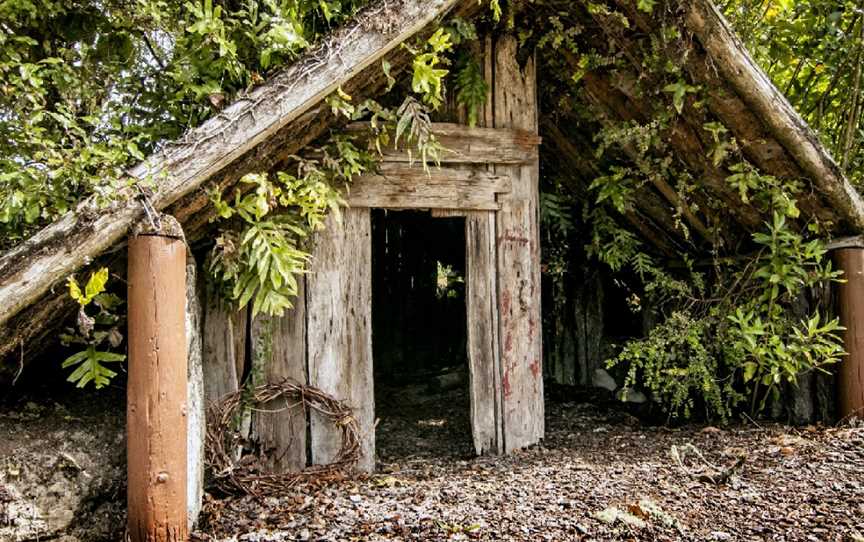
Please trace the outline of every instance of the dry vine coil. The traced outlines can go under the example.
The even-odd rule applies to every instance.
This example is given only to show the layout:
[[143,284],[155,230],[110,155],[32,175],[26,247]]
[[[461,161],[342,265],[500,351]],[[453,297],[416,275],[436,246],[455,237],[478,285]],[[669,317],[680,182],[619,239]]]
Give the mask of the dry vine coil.
[[[213,486],[228,494],[244,494],[258,497],[280,493],[300,483],[333,479],[350,470],[360,458],[359,426],[350,407],[317,388],[286,380],[280,383],[261,385],[252,389],[239,390],[227,395],[208,409],[206,443],[206,461]],[[242,443],[243,438],[238,430],[238,418],[246,408],[256,411],[257,407],[270,404],[281,399],[286,402],[284,409],[300,407],[305,413],[310,410],[316,412],[339,428],[342,440],[340,449],[334,461],[328,464],[311,466],[300,472],[278,473],[263,473],[257,462],[240,457],[235,452]]]

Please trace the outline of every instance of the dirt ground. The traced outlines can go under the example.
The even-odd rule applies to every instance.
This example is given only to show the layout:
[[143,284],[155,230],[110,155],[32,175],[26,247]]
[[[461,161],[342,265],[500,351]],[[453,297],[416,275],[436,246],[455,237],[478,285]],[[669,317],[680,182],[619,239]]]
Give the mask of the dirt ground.
[[569,541],[574,540],[741,540],[864,541],[864,426],[790,428],[782,425],[750,422],[723,428],[692,426],[678,428],[646,427],[627,413],[586,403],[550,403],[547,407],[547,439],[540,445],[505,458],[472,458],[467,416],[468,404],[462,392],[430,394],[418,387],[380,394],[377,407],[380,418],[378,429],[379,472],[373,476],[347,480],[329,486],[298,488],[279,498],[233,498],[209,501],[203,526],[195,535],[196,540],[260,542],[298,540],[345,541],[407,540]]

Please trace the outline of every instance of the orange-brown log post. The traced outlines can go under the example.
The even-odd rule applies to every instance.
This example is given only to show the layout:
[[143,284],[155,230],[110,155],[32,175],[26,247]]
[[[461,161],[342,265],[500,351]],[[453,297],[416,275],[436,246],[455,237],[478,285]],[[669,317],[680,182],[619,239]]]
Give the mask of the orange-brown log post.
[[187,352],[185,336],[186,265],[186,247],[179,224],[170,217],[163,217],[158,228],[140,230],[130,237],[128,249],[128,313],[129,369],[127,393],[127,464],[128,539],[132,542],[172,542],[188,540],[187,511]]
[[843,270],[845,282],[840,284],[838,298],[840,321],[845,328],[844,337],[845,348],[848,354],[839,365],[838,376],[838,411],[841,419],[853,416],[864,417],[864,248],[855,247],[836,250],[835,257],[839,268]]

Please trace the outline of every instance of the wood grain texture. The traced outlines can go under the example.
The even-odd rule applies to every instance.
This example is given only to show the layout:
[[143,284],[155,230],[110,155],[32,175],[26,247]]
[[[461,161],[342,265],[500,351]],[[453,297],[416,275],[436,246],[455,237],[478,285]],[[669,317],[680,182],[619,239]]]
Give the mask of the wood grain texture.
[[496,297],[497,287],[497,267],[495,234],[496,220],[494,212],[473,211],[466,215],[466,257],[467,277],[466,294],[471,422],[475,450],[478,455],[503,453],[503,442],[501,412],[501,371],[499,355],[498,320]]
[[127,396],[127,468],[128,532],[131,542],[169,542],[182,541],[188,539],[187,500],[187,355],[185,304],[186,294],[186,246],[184,240],[160,236],[140,235],[130,239],[128,277],[128,350],[129,354]]
[[195,525],[203,504],[205,440],[206,426],[203,374],[203,295],[204,289],[203,280],[199,280],[197,264],[191,253],[187,249],[186,262],[186,308],[185,312],[186,324],[187,359],[187,435],[188,439],[187,450],[187,490],[188,524],[191,531]]
[[227,394],[237,391],[240,383],[237,368],[237,355],[235,351],[238,340],[236,336],[241,333],[245,337],[245,326],[236,329],[234,313],[214,293],[208,292],[205,306],[203,332],[203,357],[202,362],[204,377],[204,391],[205,403],[208,407],[213,403],[220,400]]
[[[538,149],[541,139],[536,132],[514,129],[499,129],[469,126],[451,123],[433,123],[432,130],[438,141],[446,150],[441,154],[441,164],[521,164],[531,162],[538,157]],[[417,161],[416,152],[410,155],[403,146],[396,148],[389,146],[382,148],[381,161],[386,162],[410,163]],[[369,123],[353,123],[347,127],[348,132],[361,133],[369,130]]]
[[[294,303],[294,308],[286,311],[283,317],[258,316],[253,320],[250,339],[253,351],[253,359],[264,363],[264,381],[268,383],[279,383],[288,380],[303,384],[307,384],[306,342],[305,279],[301,276],[298,280],[299,290]],[[252,434],[258,445],[259,461],[267,472],[277,473],[296,472],[306,467],[306,445],[307,413],[301,404],[284,399],[258,406],[252,420]]]
[[[309,383],[347,403],[353,410],[361,431],[361,457],[357,467],[361,472],[371,472],[375,465],[375,426],[371,325],[371,215],[368,209],[350,208],[343,211],[340,225],[334,215],[328,216],[326,229],[316,235],[312,264],[307,280],[307,332]],[[335,458],[341,443],[340,432],[330,421],[323,419],[313,412],[310,417],[312,464],[327,464]]]
[[509,177],[492,174],[481,168],[438,167],[431,165],[426,172],[420,164],[411,165],[403,163],[382,163],[378,173],[362,175],[353,181],[346,198],[351,207],[395,209],[419,209],[438,208],[456,210],[499,210],[498,195],[510,191],[511,185]]
[[[497,214],[496,230],[498,250],[498,301],[502,373],[504,449],[507,453],[536,443],[543,438],[545,430],[542,371],[541,307],[539,225],[539,160],[520,166],[495,166],[495,173],[511,176],[513,190],[501,199],[502,208]],[[535,60],[532,56],[523,67],[517,61],[517,39],[506,34],[494,42],[493,120],[495,128],[512,128],[536,132],[538,128]]]
[[841,361],[838,371],[838,414],[841,419],[853,416],[864,417],[864,249],[849,248],[838,250],[834,253],[839,268],[843,270],[845,282],[838,285],[839,312],[841,323],[846,329],[843,334],[847,356]]

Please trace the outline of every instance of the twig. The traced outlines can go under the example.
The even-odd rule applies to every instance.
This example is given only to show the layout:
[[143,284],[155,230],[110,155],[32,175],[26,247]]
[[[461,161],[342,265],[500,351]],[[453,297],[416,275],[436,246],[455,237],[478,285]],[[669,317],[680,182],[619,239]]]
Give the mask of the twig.
[[12,386],[14,386],[19,378],[23,371],[24,365],[24,343],[22,339],[19,344],[20,344],[20,350],[19,367],[17,372],[15,376],[12,381]]
[[[215,486],[226,493],[250,495],[259,498],[263,496],[281,493],[302,482],[336,480],[355,465],[360,457],[359,426],[350,407],[317,388],[298,384],[286,379],[282,383],[261,385],[251,390],[239,390],[228,395],[210,407],[207,414],[208,424],[206,438],[206,462],[214,481]],[[238,410],[245,409],[261,413],[279,412],[298,405],[305,409],[311,409],[330,421],[341,432],[342,444],[336,457],[331,464],[312,466],[300,472],[274,474],[263,472],[259,464],[235,457],[234,451],[243,439],[235,428],[235,420]],[[292,400],[286,407],[278,410],[265,409],[261,406],[281,399]]]

